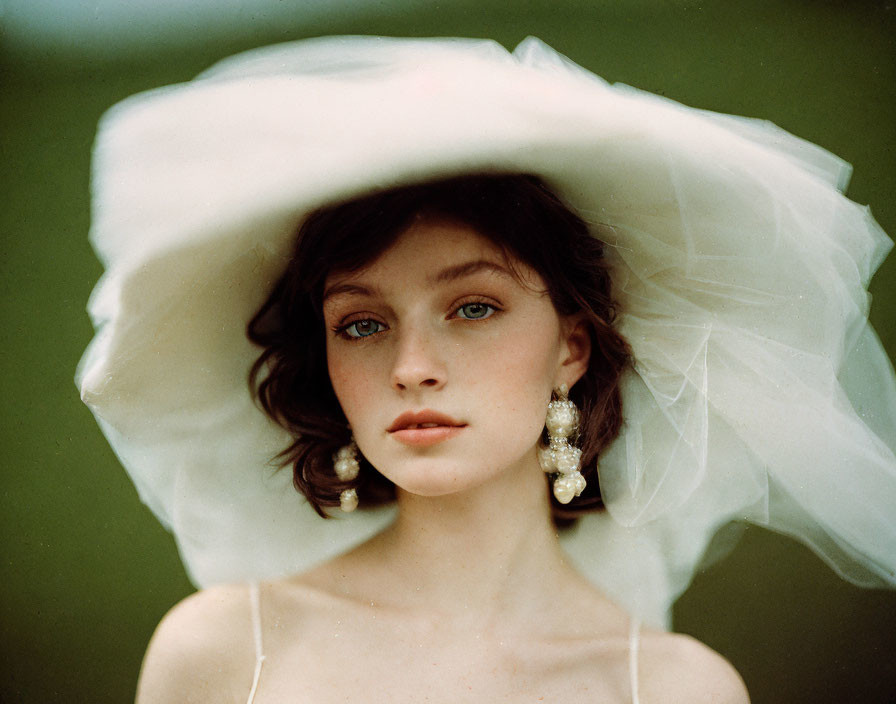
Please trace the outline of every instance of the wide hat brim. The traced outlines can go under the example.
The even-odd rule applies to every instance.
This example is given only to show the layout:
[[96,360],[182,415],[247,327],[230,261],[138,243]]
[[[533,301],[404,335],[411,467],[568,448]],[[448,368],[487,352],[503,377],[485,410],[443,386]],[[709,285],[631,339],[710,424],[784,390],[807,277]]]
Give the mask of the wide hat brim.
[[753,521],[799,537],[853,582],[896,585],[896,385],[889,361],[867,322],[869,279],[892,244],[865,209],[841,196],[850,168],[838,158],[767,123],[704,112],[622,86],[611,86],[530,37],[511,54],[490,41],[342,37],[292,43],[238,55],[191,82],[135,96],[112,108],[102,120],[94,152],[92,242],[106,269],[88,304],[97,332],[79,367],[76,383],[145,501],[175,537],[190,576],[198,586],[298,572],[366,538],[390,520],[391,508],[322,521],[291,487],[291,476],[270,463],[289,440],[251,401],[246,374],[259,353],[244,331],[286,266],[298,226],[310,210],[382,188],[470,172],[538,173],[606,242],[621,314],[617,325],[633,347],[636,368],[623,381],[625,428],[600,461],[600,482],[609,513],[587,517],[562,539],[579,567],[612,596],[650,622],[662,623],[674,598],[687,586],[715,531],[733,519]]

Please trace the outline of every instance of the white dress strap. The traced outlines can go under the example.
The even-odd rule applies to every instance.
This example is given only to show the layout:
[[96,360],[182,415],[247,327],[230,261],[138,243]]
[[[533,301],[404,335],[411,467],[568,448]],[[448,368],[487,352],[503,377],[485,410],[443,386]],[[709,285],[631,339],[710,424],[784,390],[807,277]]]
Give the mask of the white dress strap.
[[255,696],[260,678],[263,662],[265,658],[263,651],[259,587],[257,582],[253,581],[249,583],[249,593],[256,661],[252,685],[247,702],[247,704],[252,704]]
[[640,621],[632,616],[630,623],[629,654],[629,665],[631,698],[632,704],[640,704],[638,684],[638,662],[640,643]]

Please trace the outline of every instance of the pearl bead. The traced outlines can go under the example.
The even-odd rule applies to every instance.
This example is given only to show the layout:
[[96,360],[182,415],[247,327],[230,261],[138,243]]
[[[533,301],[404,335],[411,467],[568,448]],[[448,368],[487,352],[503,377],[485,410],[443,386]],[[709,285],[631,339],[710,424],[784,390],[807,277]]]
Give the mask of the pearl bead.
[[578,470],[582,451],[566,443],[559,451],[555,452],[555,458],[557,470],[563,474],[568,474]]
[[567,437],[572,434],[577,423],[578,417],[574,404],[567,400],[563,401],[552,401],[549,406],[546,420],[546,424],[551,435],[561,437]]
[[539,446],[537,450],[537,455],[540,466],[544,472],[549,473],[556,471],[553,455],[553,453],[549,447]]
[[341,492],[340,497],[340,509],[344,512],[352,512],[358,505],[358,497],[355,489],[348,489]]
[[578,471],[570,475],[574,483],[575,487],[575,495],[579,497],[586,486],[586,481],[584,476]]
[[355,447],[353,443],[351,444],[340,447],[336,454],[336,459],[353,459],[355,456]]
[[575,495],[575,485],[573,480],[567,475],[561,475],[553,482],[553,493],[558,502],[562,504],[568,504]]
[[334,465],[335,472],[338,478],[342,481],[351,481],[355,479],[359,472],[359,463],[355,458],[351,457],[352,458],[343,458],[337,459]]

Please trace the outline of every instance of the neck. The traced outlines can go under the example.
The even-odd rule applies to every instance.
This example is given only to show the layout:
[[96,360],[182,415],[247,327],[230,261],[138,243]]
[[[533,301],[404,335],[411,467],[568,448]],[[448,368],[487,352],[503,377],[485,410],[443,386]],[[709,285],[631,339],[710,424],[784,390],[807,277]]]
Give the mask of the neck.
[[566,563],[553,526],[545,480],[533,454],[517,470],[503,473],[498,479],[462,493],[436,497],[424,497],[398,492],[399,515],[393,525],[360,549],[362,568],[384,576],[382,584],[389,584],[386,601],[405,607],[432,611],[434,615],[449,616],[455,624],[473,623],[482,628],[499,621],[548,612],[573,572]]

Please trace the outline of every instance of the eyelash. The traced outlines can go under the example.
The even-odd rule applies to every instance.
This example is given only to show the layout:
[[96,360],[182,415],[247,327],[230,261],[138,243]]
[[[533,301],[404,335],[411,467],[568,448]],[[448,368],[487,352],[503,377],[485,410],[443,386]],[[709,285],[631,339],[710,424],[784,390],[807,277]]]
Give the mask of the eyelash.
[[[366,335],[353,335],[349,334],[348,330],[360,323],[368,322],[376,324],[382,328],[387,329],[384,323],[382,323],[372,318],[359,318],[349,322],[335,326],[332,329],[335,334],[342,338],[352,342],[356,342],[373,337],[384,330],[379,329]],[[455,317],[465,307],[473,305],[480,305],[490,310],[486,315],[479,318],[467,318],[458,316],[459,319],[474,322],[491,318],[494,314],[504,310],[497,305],[478,298],[473,299],[464,301],[458,304],[454,309]]]

